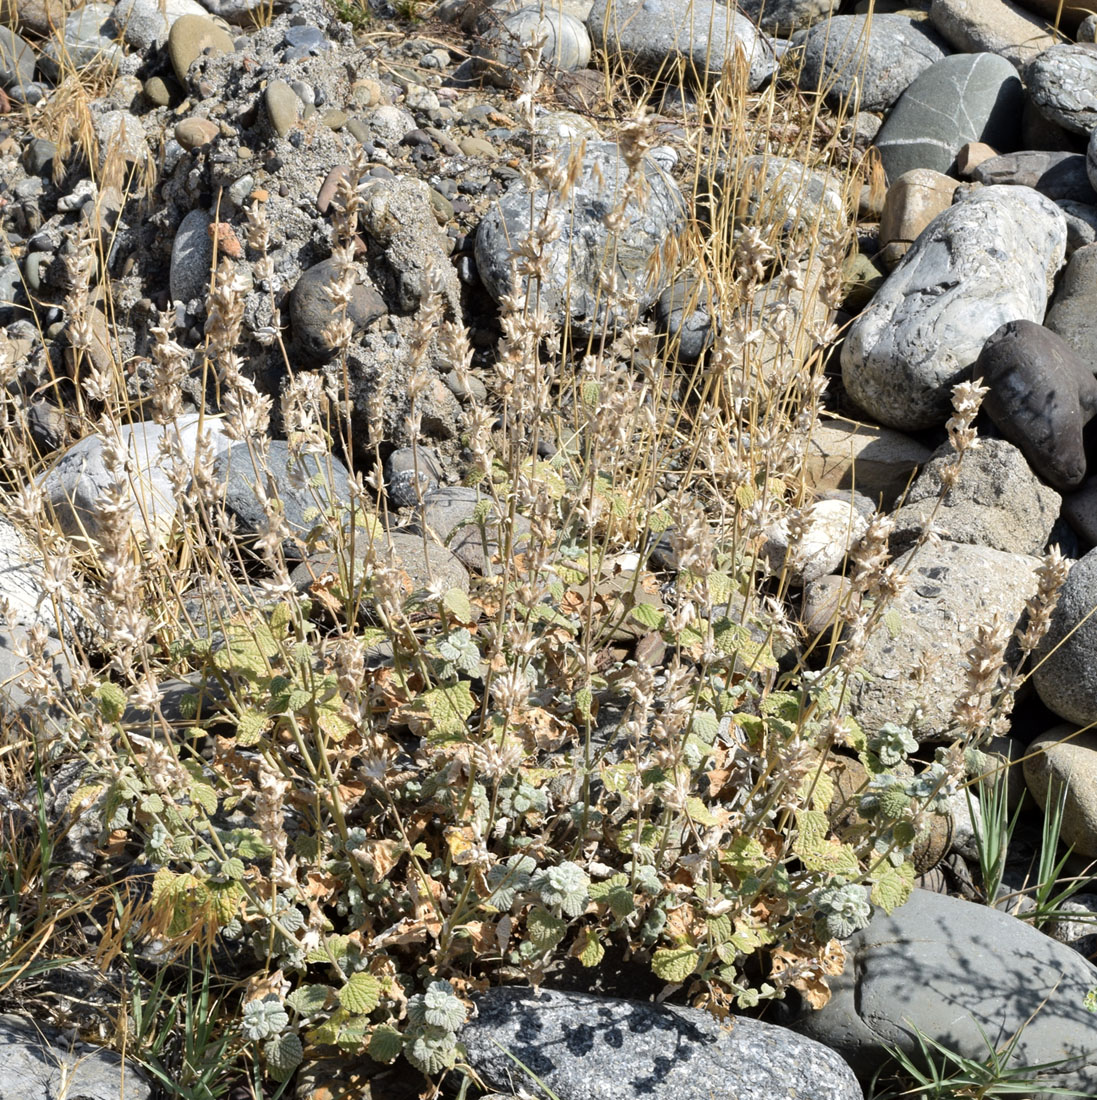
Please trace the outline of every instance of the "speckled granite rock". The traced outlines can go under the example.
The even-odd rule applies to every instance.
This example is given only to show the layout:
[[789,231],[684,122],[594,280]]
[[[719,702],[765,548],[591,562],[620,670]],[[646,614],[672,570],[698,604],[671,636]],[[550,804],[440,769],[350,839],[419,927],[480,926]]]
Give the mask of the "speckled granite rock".
[[[966,690],[966,655],[973,643],[976,628],[997,614],[1008,629],[1018,623],[1028,599],[1036,590],[1038,559],[979,546],[943,541],[936,545],[927,545],[898,559],[900,570],[910,566],[908,584],[889,605],[887,614],[874,624],[849,685],[849,710],[865,731],[874,732],[888,721],[908,723],[920,740],[947,740],[955,702]],[[1015,658],[1015,646],[1011,645],[1006,658]]]
[[497,987],[476,997],[477,1016],[458,1033],[471,1066],[493,1087],[502,1091],[537,1090],[508,1054],[527,1065],[562,1100],[638,1100],[657,1097],[661,1100],[711,1100],[715,1097],[733,1097],[737,1100],[776,1100],[781,1097],[809,1097],[813,1100],[862,1100],[862,1091],[848,1066],[830,1050],[781,1027],[738,1016],[723,1024],[702,1011],[575,993]]
[[891,548],[912,544],[932,518],[934,529],[943,539],[991,547],[1004,552],[1039,555],[1046,545],[1062,503],[1059,493],[1036,478],[1019,449],[1003,439],[982,439],[978,448],[964,456],[957,482],[942,496],[942,471],[954,461],[955,453],[948,443],[942,446],[912,484],[904,506],[895,512]]

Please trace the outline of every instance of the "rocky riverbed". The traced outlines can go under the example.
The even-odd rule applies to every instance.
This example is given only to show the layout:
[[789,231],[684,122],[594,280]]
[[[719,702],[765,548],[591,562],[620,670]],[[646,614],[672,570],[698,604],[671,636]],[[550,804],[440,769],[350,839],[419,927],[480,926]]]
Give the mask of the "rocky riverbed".
[[[686,372],[707,362],[735,324],[750,331],[767,385],[827,342],[830,395],[802,462],[807,496],[795,528],[773,526],[757,549],[792,580],[782,594],[799,648],[823,635],[851,590],[847,559],[879,512],[891,516],[890,547],[909,577],[863,647],[847,706],[868,736],[898,721],[925,747],[947,740],[983,625],[1022,629],[1052,544],[1060,546],[1070,569],[1012,725],[993,747],[1017,760],[1036,804],[1065,784],[1063,836],[1079,857],[1097,857],[1097,737],[1078,731],[1097,721],[1097,476],[1089,426],[1097,411],[1097,19],[1068,4],[1056,15],[1042,0],[942,0],[863,12],[809,0],[732,8],[706,0],[564,0],[544,15],[512,0],[447,0],[411,21],[377,9],[355,26],[318,0],[271,8],[244,0],[122,0],[71,8],[66,0],[6,0],[0,21],[0,367],[40,466],[41,519],[74,539],[105,539],[118,513],[112,447],[126,454],[134,523],[152,543],[166,538],[189,490],[170,476],[151,399],[165,324],[192,368],[210,335],[212,269],[228,264],[251,385],[274,402],[268,467],[284,503],[283,545],[302,591],[333,565],[302,547],[315,496],[295,482],[278,401],[293,375],[312,372],[347,395],[352,454],[312,456],[309,474],[335,509],[358,499],[348,465],[371,471],[398,523],[382,536],[408,575],[463,592],[491,573],[503,539],[497,526],[469,527],[479,496],[468,485],[467,417],[495,396],[500,302],[516,292],[513,245],[555,201],[521,170],[533,153],[575,168],[571,200],[554,211],[537,306],[578,340],[647,318]],[[634,998],[629,972],[609,990],[486,991],[461,1037],[470,1063],[494,1089],[518,1092],[524,1076],[498,1052],[500,1041],[563,1100],[858,1097],[888,1042],[912,1046],[912,1027],[977,1058],[1024,1027],[1018,1061],[1057,1064],[1040,1081],[1097,1095],[1092,925],[1059,921],[1042,934],[1016,916],[974,902],[972,822],[961,794],[911,901],[846,938],[847,967],[821,1011],[786,1000],[767,1018],[721,1027],[704,1014]],[[741,188],[742,229],[765,218],[791,249],[816,244],[792,279],[775,275],[742,309],[719,302],[668,245],[726,187]],[[689,123],[699,101],[738,64],[744,95],[761,96],[774,83],[826,104],[819,131],[839,149],[828,172],[766,147],[712,149]],[[20,524],[1,518],[2,592],[9,605],[0,658],[9,714],[33,704],[35,688],[24,680],[28,638],[54,656],[62,680],[70,647],[94,645],[95,628],[51,611],[51,575]],[[184,370],[182,415],[170,438],[192,456],[201,429],[239,535],[264,538],[269,520],[212,378]],[[0,1097],[45,1095],[71,1049],[62,1033],[37,1034],[19,1016],[0,1016]],[[331,328],[343,181],[362,169],[343,343]],[[955,385],[976,377],[989,387],[977,425],[982,442],[956,473],[946,432]],[[155,1087],[105,1053],[78,1046],[80,1095],[144,1097]],[[138,414],[115,446],[97,433],[82,378],[122,378]],[[607,56],[626,80],[689,70],[692,81],[653,84],[642,149],[604,68]],[[418,338],[424,312],[467,328],[472,359],[460,369]],[[366,1082],[368,1058],[302,1069],[297,1096],[341,1096],[332,1080]],[[547,71],[535,100],[522,102],[522,43],[532,28],[543,35]],[[57,1024],[78,1027],[80,994],[52,992]],[[393,1098],[404,1085],[387,1073],[356,1095]],[[521,554],[538,517],[519,516],[509,553]],[[615,221],[606,217],[636,174],[644,184]],[[0,812],[14,821],[30,804],[0,789]],[[1080,917],[1097,910],[1097,892],[1074,897]]]

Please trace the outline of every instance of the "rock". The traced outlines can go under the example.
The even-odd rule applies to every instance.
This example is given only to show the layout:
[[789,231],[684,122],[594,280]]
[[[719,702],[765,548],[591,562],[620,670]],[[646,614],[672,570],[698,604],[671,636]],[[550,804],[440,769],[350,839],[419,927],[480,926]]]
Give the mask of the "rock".
[[1068,1062],[1036,1075],[1038,1082],[1028,1095],[1034,1100],[1049,1100],[1048,1088],[1073,1088],[1091,1096],[1097,1088],[1097,1059],[1091,1039],[1093,1018],[1084,1006],[1086,995],[1097,983],[1097,967],[1013,916],[982,905],[918,889],[890,917],[878,910],[867,927],[855,934],[846,946],[849,961],[843,974],[830,980],[833,997],[820,1011],[805,1009],[793,1027],[842,1054],[856,1071],[869,1076],[886,1059],[886,1046],[895,1044],[912,1056],[919,1051],[914,1030],[981,1064],[988,1058],[987,1042],[997,1051],[1007,1039],[1020,1034],[1010,1065],[1029,1066],[1068,1058]]
[[129,111],[118,110],[104,112],[95,117],[94,126],[99,149],[99,171],[105,170],[107,164],[119,155],[128,167],[143,170],[151,161],[143,123]]
[[836,571],[844,560],[850,549],[864,533],[867,525],[865,519],[848,501],[822,500],[812,504],[805,510],[798,524],[803,530],[800,538],[793,540],[790,535],[790,519],[784,518],[767,529],[763,552],[767,557],[774,572],[788,577],[791,584],[803,585]]
[[735,49],[741,49],[749,64],[749,89],[753,91],[765,84],[778,67],[774,48],[746,16],[711,0],[693,0],[685,7],[676,0],[595,0],[587,24],[595,46],[606,51],[611,58],[626,57],[640,70],[655,74],[682,57],[690,69],[702,80],[721,77],[726,64],[733,63]]
[[[343,463],[336,456],[308,454],[296,459],[292,454],[288,442],[271,439],[262,474],[264,486],[274,484],[282,503],[285,521],[293,534],[283,541],[283,549],[288,559],[304,560],[303,544],[315,528],[327,529],[345,527],[352,508],[351,477]],[[239,531],[245,536],[261,535],[267,524],[266,514],[255,491],[257,474],[249,446],[247,442],[234,444],[217,456],[212,465],[212,476],[215,482],[224,486],[225,509],[236,519]]]
[[929,17],[932,23],[954,50],[965,53],[990,52],[1004,57],[1020,71],[1040,53],[1056,44],[1059,39],[1046,31],[1046,23],[1010,0],[932,0]]
[[836,574],[822,577],[804,588],[801,612],[801,624],[807,639],[812,642],[841,624],[840,614],[848,605],[860,606],[859,597],[852,592],[852,585],[848,578]]
[[5,26],[0,26],[0,87],[7,88],[33,81],[35,70],[35,55],[30,45],[13,30]]
[[[63,633],[66,628],[59,626],[53,602],[44,585],[45,578],[41,551],[6,517],[0,516],[0,605],[7,606],[2,618],[8,626],[16,625],[26,627],[39,625],[54,633]],[[64,605],[61,612],[70,618],[75,614],[70,605]]]
[[1097,204],[1097,195],[1088,179],[1086,158],[1080,154],[1057,151],[1043,151],[1030,149],[994,157],[983,162],[973,171],[973,180],[985,185],[1012,184],[1034,188],[1053,200],[1067,199]]
[[657,329],[666,334],[673,354],[683,364],[695,364],[712,345],[713,336],[710,293],[694,280],[682,279],[669,286],[660,296],[655,307]]
[[430,188],[420,180],[408,176],[392,180],[378,179],[364,189],[359,223],[367,239],[367,267],[374,285],[380,290],[389,310],[412,314],[418,309],[430,291],[432,277],[436,279],[447,312],[454,317],[461,318],[460,286],[456,271],[449,257],[449,239],[439,227],[430,202]]
[[848,1066],[823,1045],[807,1042],[784,1028],[741,1016],[722,1022],[703,1011],[585,994],[518,988],[494,988],[475,996],[476,1016],[458,1032],[471,1066],[493,1089],[528,1092],[528,1079],[515,1061],[530,1069],[560,1100],[629,1100],[657,1096],[675,1100],[707,1100],[719,1096],[733,1096],[738,1100],[763,1100],[799,1096],[828,1100],[861,1100],[862,1092]]
[[413,446],[398,448],[391,453],[385,463],[386,489],[391,507],[397,509],[420,506],[424,497],[439,486],[442,471],[440,462],[435,451],[430,447]]
[[1076,854],[1089,858],[1097,857],[1097,730],[1079,730],[1075,725],[1058,725],[1035,739],[1027,746],[1023,760],[1024,776],[1028,789],[1042,810],[1046,811],[1049,802],[1059,797],[1058,791],[1067,788],[1060,835],[1063,843],[1072,847]]
[[207,52],[214,55],[232,53],[234,49],[232,38],[227,32],[210,18],[197,15],[184,15],[171,26],[168,39],[168,52],[174,72],[180,84],[187,86],[186,78],[190,67],[198,57]]
[[833,174],[808,169],[795,159],[773,155],[750,155],[735,161],[732,166],[721,164],[711,178],[703,180],[698,197],[710,217],[734,195],[736,215],[735,228],[750,225],[766,230],[767,226],[779,226],[783,240],[800,245],[818,238],[831,239],[841,236],[848,226],[841,179]]
[[1034,475],[1020,450],[1003,439],[981,439],[979,447],[963,456],[958,480],[942,497],[942,473],[956,457],[949,443],[942,446],[917,477],[908,494],[905,505],[895,513],[891,549],[912,545],[932,518],[933,530],[949,541],[984,546],[1011,553],[1038,555],[1044,551],[1061,507],[1061,496]]
[[[909,725],[920,740],[948,740],[954,705],[967,690],[966,667],[975,629],[997,614],[1008,630],[1018,623],[1027,601],[1036,590],[1038,559],[979,546],[943,541],[937,545],[928,544],[898,559],[899,568],[910,575],[905,589],[888,604],[887,614],[876,621],[849,683],[850,712],[870,735],[890,720]],[[1016,646],[1011,643],[1006,660],[1016,660]]]
[[[639,297],[641,311],[651,306],[669,279],[669,270],[652,279],[649,265],[668,239],[684,227],[684,205],[675,182],[648,156],[642,164],[647,193],[642,207],[631,197],[624,207],[623,225],[619,233],[611,233],[603,219],[620,204],[628,170],[614,143],[590,143],[584,150],[581,174],[567,202],[554,201],[549,218],[559,235],[547,245],[548,275],[539,288],[539,305],[560,322],[569,316],[575,328],[587,332],[624,321],[623,311],[615,301],[608,306],[601,282],[606,255],[614,255],[620,282]],[[536,223],[550,206],[547,194],[538,190],[531,203],[529,191],[521,181],[514,182],[482,220],[476,233],[475,254],[479,276],[495,300],[516,290],[510,281],[514,245],[530,233],[531,205]],[[568,158],[568,146],[555,153],[562,164]]]
[[1097,947],[1097,895],[1090,893],[1078,893],[1071,896],[1070,900],[1060,904],[1058,908],[1064,917],[1049,922],[1044,928],[1045,933],[1057,941],[1067,945],[1085,957],[1091,957]]
[[997,151],[991,146],[983,142],[970,142],[963,146],[957,155],[957,170],[961,178],[968,179],[972,178],[975,171],[982,163],[997,156]]
[[[355,603],[368,614],[374,606],[370,586],[374,570],[373,561],[396,571],[401,592],[405,598],[429,588],[442,593],[455,589],[469,592],[469,573],[453,552],[429,538],[404,532],[381,533],[370,548],[368,535],[360,529],[356,537],[354,571],[349,570],[349,546],[338,554],[330,552],[312,554],[292,571],[291,580],[303,593],[314,587],[329,593],[337,600],[344,600],[349,583],[354,585]],[[372,561],[368,561],[366,553],[373,553]]]
[[111,21],[112,8],[110,4],[90,2],[67,15],[60,27],[52,31],[52,37],[44,44],[38,57],[38,68],[48,80],[58,83],[63,68],[70,71],[98,63],[109,69],[117,69],[122,52],[113,40],[114,33]]
[[884,424],[910,431],[942,424],[950,413],[952,386],[968,377],[985,341],[1002,323],[1024,317],[1038,322],[1044,315],[1051,282],[1064,259],[1066,235],[1064,216],[1050,200],[1027,188],[997,186],[979,189],[938,216],[919,237],[866,308],[852,323],[841,353],[843,381],[853,400]]
[[[326,330],[337,317],[335,307],[327,292],[339,279],[340,261],[334,257],[312,266],[300,276],[291,294],[290,313],[295,346],[310,360],[318,364],[328,362],[338,349],[329,339]],[[346,317],[352,322],[354,335],[358,335],[376,320],[387,313],[386,304],[360,267],[354,265],[355,275],[346,309]]]
[[804,460],[805,483],[816,490],[836,488],[858,490],[886,509],[906,490],[917,467],[929,459],[931,451],[901,432],[840,419],[822,419],[813,431]]
[[[757,340],[745,354],[742,369],[751,373],[758,382],[779,393],[790,384],[816,350],[828,342],[827,331],[834,317],[827,288],[827,270],[818,253],[810,256],[807,265],[793,260],[786,269],[753,290],[747,302],[736,311],[732,326],[740,331],[757,334]],[[790,288],[786,278],[788,271],[798,275],[798,286]]]
[[220,135],[220,129],[217,124],[207,118],[189,118],[177,123],[174,132],[175,138],[184,149],[193,150],[213,142]]
[[296,125],[302,105],[300,100],[289,84],[281,80],[273,80],[267,86],[264,92],[264,105],[270,126],[278,137],[284,137]]
[[886,277],[886,270],[882,261],[878,261],[863,252],[856,252],[847,257],[842,263],[842,288],[841,307],[851,314],[859,313],[869,302],[882,285]]
[[836,110],[858,93],[860,98],[848,108],[853,111],[883,111],[889,109],[916,78],[948,53],[944,41],[926,21],[899,14],[882,14],[877,11],[871,17],[863,15],[838,15],[817,24],[802,37],[803,60],[798,82],[805,91],[823,91],[828,103]]
[[[1084,163],[1086,175],[1092,190],[1097,195],[1097,184],[1093,181],[1097,181],[1097,135],[1097,128],[1095,128],[1087,143]],[[1092,201],[1084,198],[1083,201]]]
[[982,406],[1003,434],[1023,451],[1035,470],[1057,488],[1067,490],[1080,485],[1087,467],[1082,430],[1097,410],[1097,380],[1064,338],[1029,320],[1006,322],[989,337],[977,361],[974,374],[990,388]]
[[67,1096],[81,1100],[151,1100],[153,1093],[141,1072],[128,1060],[125,1064],[117,1054],[72,1039],[36,1020],[27,1020],[20,1016],[0,1014],[0,1097],[28,1097]]
[[195,299],[205,300],[209,286],[213,256],[213,244],[209,231],[214,219],[205,211],[200,209],[192,209],[183,219],[176,233],[173,243],[169,273],[169,289],[172,300],[186,304]]
[[1079,249],[1097,242],[1097,207],[1064,199],[1054,200],[1063,212],[1067,228],[1067,243],[1066,254],[1069,258]]
[[170,105],[172,97],[170,89],[164,79],[158,76],[154,76],[145,81],[143,88],[143,93],[146,99],[155,107],[166,107]]
[[[453,551],[467,568],[482,575],[491,575],[495,571],[491,563],[499,555],[507,551],[505,531],[494,505],[474,488],[458,487],[439,487],[425,497],[421,510],[420,525],[429,534]],[[530,525],[524,517],[517,515],[514,521],[514,534],[509,553],[519,553],[529,539]],[[488,511],[482,524],[476,519],[477,507],[488,501]]]
[[67,0],[0,0],[0,24],[6,25],[14,30],[44,38],[48,37],[53,28],[62,26],[71,5]]
[[493,82],[505,87],[514,86],[521,63],[521,51],[524,44],[539,38],[545,38],[540,54],[542,62],[548,69],[570,71],[586,68],[591,58],[590,36],[584,23],[569,14],[549,7],[529,6],[509,15],[488,29],[479,63],[481,69]]
[[1032,677],[1035,688],[1045,706],[1064,719],[1084,727],[1097,719],[1097,662],[1093,659],[1097,648],[1097,564],[1097,550],[1092,550],[1072,565],[1052,617],[1050,628],[1038,647]]
[[1042,115],[1071,132],[1089,135],[1097,126],[1097,102],[1091,92],[1097,80],[1097,45],[1090,43],[1063,43],[1044,50],[1031,64],[1026,75],[1030,98]]
[[[214,454],[219,454],[230,446],[220,417],[191,415],[180,418],[176,426],[165,428],[151,421],[121,425],[119,432],[128,456],[126,470],[122,475],[135,534],[140,538],[159,542],[169,534],[177,509],[178,502],[159,450],[161,441],[168,430],[177,438],[187,462],[194,462],[200,429],[208,437]],[[104,438],[92,434],[71,446],[38,483],[56,516],[60,529],[70,537],[96,540],[103,536],[105,495],[115,482],[104,458]]]
[[1091,244],[1074,251],[1061,277],[1044,320],[1044,326],[1064,339],[1076,352],[1082,364],[1092,372],[1097,374],[1097,321],[1092,306],[1097,297],[1097,245]]
[[776,0],[772,3],[767,3],[763,0],[745,0],[738,8],[753,20],[755,24],[768,33],[785,37],[802,28],[807,28],[826,20],[838,5],[832,0]]
[[889,181],[914,168],[931,168],[946,174],[954,169],[957,152],[968,142],[983,141],[1006,153],[1018,148],[1019,122],[1024,95],[1021,82],[1013,66],[1003,57],[986,52],[973,54],[956,54],[940,59],[915,78],[893,108],[874,142]]
[[1068,0],[1022,0],[1021,6],[1041,16],[1048,22],[1069,34],[1073,34],[1090,13],[1088,7],[1072,3]]
[[156,47],[163,47],[167,42],[171,24],[184,15],[208,16],[205,10],[196,0],[171,0],[162,6],[155,0],[118,0],[113,9],[112,22],[120,31],[125,42],[135,50],[144,52]]
[[881,248],[880,257],[888,267],[893,267],[909,249],[911,245],[935,217],[950,207],[958,185],[957,181],[931,169],[915,169],[903,174],[888,188],[880,220],[879,237]]
[[1073,492],[1064,494],[1063,501],[1062,517],[1090,548],[1097,545],[1097,478],[1089,477],[1083,483],[1080,488]]

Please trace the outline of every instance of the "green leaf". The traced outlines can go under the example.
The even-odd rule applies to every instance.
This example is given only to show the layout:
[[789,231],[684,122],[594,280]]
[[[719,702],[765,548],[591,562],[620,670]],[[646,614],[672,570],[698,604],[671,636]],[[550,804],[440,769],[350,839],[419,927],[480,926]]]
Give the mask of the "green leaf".
[[143,812],[154,814],[158,814],[164,811],[164,804],[160,795],[154,792],[149,792],[142,795],[139,800],[138,805],[139,809]]
[[124,690],[117,684],[108,681],[100,684],[98,689],[99,707],[101,716],[105,722],[111,723],[120,721],[124,714],[126,706],[126,696]]
[[220,873],[222,877],[231,880],[239,880],[244,878],[245,872],[245,866],[242,860],[237,857],[230,857],[221,862]]
[[588,927],[581,930],[571,951],[572,955],[578,959],[583,966],[588,968],[598,965],[602,960],[605,954],[605,949],[598,939],[596,930]]
[[337,994],[343,1007],[354,1014],[368,1014],[376,1008],[380,1001],[381,985],[378,979],[371,974],[364,972],[359,972],[351,975],[346,984]]
[[466,722],[478,705],[472,694],[470,682],[463,680],[451,685],[444,685],[422,693],[414,706],[406,711],[413,720],[413,726],[418,723],[424,727],[432,740],[461,740],[467,735]]
[[334,996],[334,990],[329,986],[318,984],[307,984],[295,990],[285,998],[285,1003],[294,1009],[302,1016],[307,1017],[315,1014],[324,1008],[330,996]]
[[325,941],[309,952],[308,961],[318,963],[336,963],[347,955],[349,943],[349,936],[337,934],[329,936]]
[[367,1050],[370,1058],[379,1063],[388,1064],[395,1060],[403,1050],[403,1039],[399,1031],[390,1025],[384,1024],[375,1028],[371,1033]]
[[711,600],[714,605],[726,604],[736,591],[732,578],[726,573],[718,571],[712,571],[707,574],[708,589]]
[[246,709],[236,717],[236,742],[239,747],[251,747],[259,742],[270,723],[269,715],[254,709]]
[[908,899],[913,888],[915,873],[915,869],[910,862],[905,862],[898,867],[887,865],[872,886],[870,897],[872,903],[879,906],[888,914]]
[[268,858],[272,855],[269,845],[264,842],[258,830],[246,828],[235,828],[227,830],[215,830],[226,850],[234,851],[241,858],[245,860],[254,860]]
[[712,710],[699,710],[694,712],[691,723],[691,732],[705,743],[710,746],[720,732],[720,721]]
[[699,960],[699,953],[695,947],[662,948],[655,951],[652,958],[652,971],[663,981],[678,983],[685,981],[694,971]]
[[442,607],[450,617],[458,622],[467,624],[475,622],[472,606],[466,593],[461,588],[451,588],[445,592],[442,598]]
[[884,615],[884,623],[892,639],[898,638],[902,631],[902,619],[898,612],[893,609]]
[[202,783],[194,783],[190,789],[190,796],[193,802],[199,805],[206,813],[211,815],[216,813],[218,808],[218,799],[215,790],[209,785]]
[[527,917],[527,933],[529,941],[541,951],[550,950],[558,944],[566,932],[567,924],[563,919],[555,917],[545,908],[538,906],[530,911]]
[[665,620],[665,613],[657,607],[648,603],[637,603],[630,610],[629,614],[640,624],[650,630],[657,630],[661,629]]
[[264,1049],[268,1070],[276,1081],[285,1081],[303,1060],[303,1047],[300,1039],[296,1034],[290,1033],[277,1036],[266,1043]]

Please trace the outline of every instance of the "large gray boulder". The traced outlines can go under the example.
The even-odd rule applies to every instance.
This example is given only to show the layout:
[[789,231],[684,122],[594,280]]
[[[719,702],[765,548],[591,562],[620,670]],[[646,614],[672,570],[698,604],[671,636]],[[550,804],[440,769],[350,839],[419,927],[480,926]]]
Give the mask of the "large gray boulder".
[[707,0],[609,0],[595,0],[587,23],[594,45],[606,51],[611,59],[624,57],[638,68],[651,73],[676,71],[676,62],[680,59],[686,63],[687,73],[703,80],[720,76],[739,47],[749,61],[749,88],[754,91],[767,81],[777,68],[777,57],[770,40],[756,28],[749,18],[730,7]]
[[561,1100],[638,1100],[657,1097],[661,1100],[710,1100],[714,1097],[733,1097],[737,1100],[773,1100],[784,1097],[809,1097],[813,1100],[862,1100],[862,1091],[849,1067],[832,1051],[785,1028],[743,1017],[721,1022],[703,1011],[585,994],[521,988],[495,988],[475,997],[477,1015],[458,1033],[469,1063],[493,1089],[533,1096],[545,1095],[516,1063],[526,1066]]
[[[525,239],[548,211],[558,234],[547,246],[548,274],[537,290],[537,303],[562,324],[567,318],[581,332],[622,323],[626,316],[619,301],[609,302],[602,281],[610,263],[615,267],[622,291],[627,288],[639,298],[642,311],[652,305],[670,280],[670,269],[651,279],[651,263],[668,239],[685,225],[685,209],[679,188],[650,155],[643,160],[645,196],[625,199],[628,170],[616,144],[601,142],[585,146],[580,177],[565,201],[540,189],[532,195],[522,180],[514,182],[483,219],[476,233],[475,256],[480,277],[495,300],[518,289],[511,278],[516,245]],[[605,217],[624,203],[621,231],[613,232],[605,225]],[[567,143],[554,152],[564,167],[573,149]]]
[[[1039,559],[968,544],[943,541],[936,545],[928,544],[899,558],[897,564],[908,580],[902,591],[889,602],[886,615],[879,616],[871,629],[848,689],[849,711],[870,735],[887,722],[907,723],[921,741],[948,740],[955,703],[967,692],[967,655],[974,642],[976,629],[996,615],[1008,629],[1019,622],[1028,599],[1036,592]],[[1007,659],[1017,659],[1016,646],[1007,649]]]
[[1005,912],[918,888],[890,917],[878,910],[867,927],[855,934],[846,946],[849,960],[843,974],[830,980],[833,997],[820,1011],[806,1011],[794,1025],[799,1031],[839,1051],[860,1074],[869,1075],[885,1060],[887,1046],[896,1046],[913,1055],[918,1049],[914,1030],[981,1063],[988,1057],[987,1040],[999,1051],[1015,1033],[1021,1032],[1010,1065],[1024,1067],[1067,1058],[1066,1064],[1034,1075],[1037,1084],[1024,1094],[1032,1100],[1048,1100],[1052,1088],[1076,1089],[1083,1097],[1097,1095],[1097,1046],[1094,1042],[1094,1017],[1085,1007],[1088,992],[1097,985],[1097,969],[1076,952]]
[[871,17],[864,15],[835,16],[812,27],[799,42],[804,56],[797,83],[806,91],[822,91],[829,105],[836,109],[858,95],[851,107],[864,111],[880,111],[890,109],[916,77],[947,55],[947,45],[938,33],[923,20],[915,20],[906,15],[874,13]]
[[984,343],[1003,323],[1021,318],[1042,321],[1052,282],[1065,257],[1066,227],[1062,213],[1053,202],[1028,187],[996,186],[979,189],[932,220],[852,325],[841,352],[843,380],[853,400],[883,424],[909,431],[942,425],[950,414],[952,386],[968,378]]

